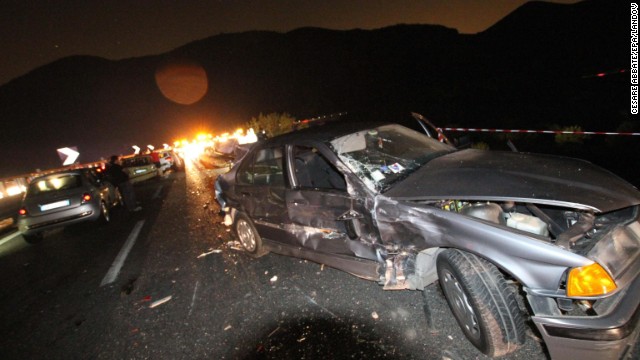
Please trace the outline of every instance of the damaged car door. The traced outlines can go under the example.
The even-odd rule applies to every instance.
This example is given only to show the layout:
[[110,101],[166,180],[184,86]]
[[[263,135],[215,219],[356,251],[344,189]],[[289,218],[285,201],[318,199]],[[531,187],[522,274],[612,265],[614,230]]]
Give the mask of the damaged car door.
[[287,215],[285,204],[285,189],[286,183],[284,169],[283,147],[272,147],[257,150],[248,161],[244,161],[237,174],[236,192],[239,196],[240,208],[253,219],[257,230],[263,237],[289,242],[290,238],[283,225],[286,221]]
[[330,154],[312,146],[292,145],[289,150],[293,187],[286,192],[286,200],[289,217],[296,237],[300,245],[310,250],[326,253],[354,256],[371,259],[375,259],[375,252],[370,243],[361,241],[361,236],[368,237],[373,233],[370,217],[364,207],[364,200],[353,196],[347,192],[347,185],[344,174],[329,160]]

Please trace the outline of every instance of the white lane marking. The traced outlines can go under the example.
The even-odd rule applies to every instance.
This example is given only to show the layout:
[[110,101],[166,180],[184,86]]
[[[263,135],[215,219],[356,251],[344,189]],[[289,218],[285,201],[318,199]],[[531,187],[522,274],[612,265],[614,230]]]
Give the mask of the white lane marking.
[[113,263],[105,276],[102,281],[100,285],[101,287],[105,285],[109,284],[115,281],[124,262],[136,240],[144,223],[144,220],[139,220],[136,224],[134,228],[130,234],[127,240],[121,249]]
[[21,234],[20,231],[16,231],[12,233],[1,239],[0,240],[0,245],[2,245],[5,243],[18,236]]
[[189,316],[190,316],[193,310],[194,305],[197,291],[198,289],[199,281],[197,281],[195,287],[194,292],[192,298],[190,309],[188,315]]
[[163,188],[163,185],[161,185],[156,191],[153,196],[152,199],[155,199],[159,198],[161,192]]

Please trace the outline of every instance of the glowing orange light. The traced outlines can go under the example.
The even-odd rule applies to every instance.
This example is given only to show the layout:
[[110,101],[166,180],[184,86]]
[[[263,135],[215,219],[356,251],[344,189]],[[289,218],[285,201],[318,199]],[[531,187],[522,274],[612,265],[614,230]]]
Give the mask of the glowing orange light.
[[596,263],[582,267],[574,268],[570,271],[567,283],[567,296],[572,297],[597,296],[609,293],[615,290],[617,287],[614,281],[603,267]]

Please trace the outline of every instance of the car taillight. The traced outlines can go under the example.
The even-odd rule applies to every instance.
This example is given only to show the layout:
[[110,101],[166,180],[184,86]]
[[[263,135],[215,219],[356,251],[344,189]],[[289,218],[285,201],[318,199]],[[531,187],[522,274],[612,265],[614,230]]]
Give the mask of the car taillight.
[[19,215],[23,216],[27,215],[27,211],[26,208],[20,208],[18,212],[19,214]]
[[89,202],[92,198],[91,194],[85,193],[82,198],[82,203],[84,203]]

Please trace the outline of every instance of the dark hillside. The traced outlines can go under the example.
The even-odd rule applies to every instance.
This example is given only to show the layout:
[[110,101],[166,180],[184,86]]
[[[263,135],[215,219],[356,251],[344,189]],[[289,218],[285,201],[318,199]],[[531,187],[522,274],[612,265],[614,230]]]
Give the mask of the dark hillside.
[[[477,35],[461,35],[456,30],[433,25],[398,25],[380,29],[339,31],[314,28],[302,28],[286,33],[259,31],[219,35],[191,43],[162,55],[114,61],[82,56],[66,58],[35,70],[0,87],[0,116],[4,124],[0,137],[4,152],[13,155],[0,161],[0,176],[60,165],[55,149],[64,146],[78,146],[82,161],[92,161],[112,153],[129,152],[132,144],[159,144],[192,135],[198,130],[220,131],[232,129],[260,113],[287,112],[299,118],[341,111],[352,111],[372,107],[421,112],[442,126],[532,128],[539,129],[557,125],[580,125],[589,130],[614,130],[628,123],[628,73],[619,73],[601,78],[592,75],[627,68],[627,8],[602,0],[590,0],[572,5],[532,2],[521,7],[487,30]],[[155,84],[156,70],[167,64],[186,61],[199,64],[207,73],[209,90],[202,99],[191,105],[182,105],[167,100]]]

